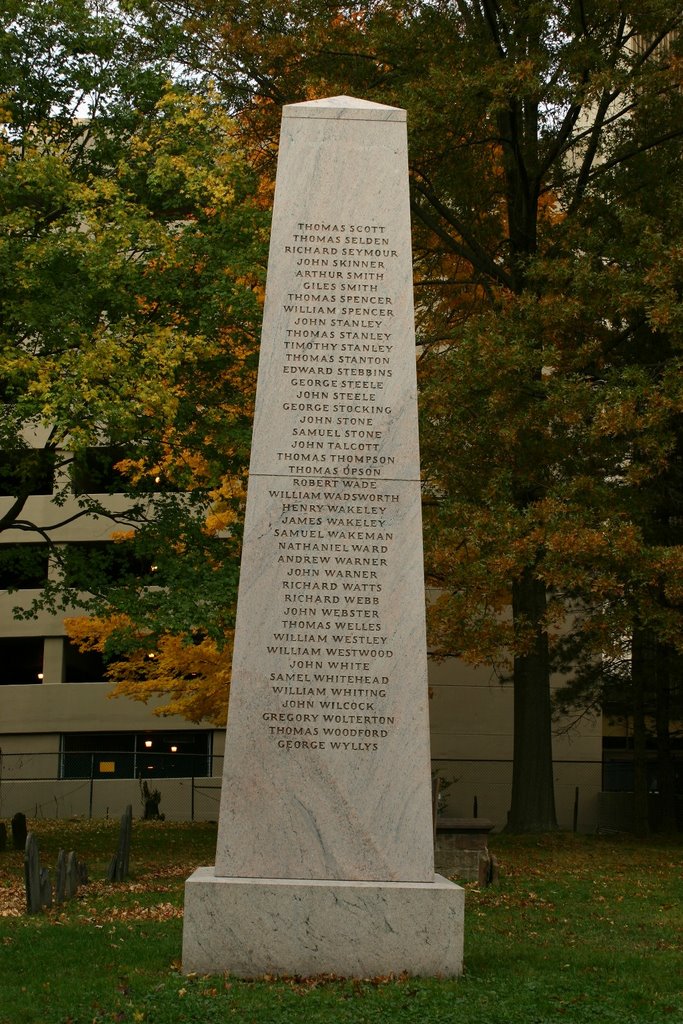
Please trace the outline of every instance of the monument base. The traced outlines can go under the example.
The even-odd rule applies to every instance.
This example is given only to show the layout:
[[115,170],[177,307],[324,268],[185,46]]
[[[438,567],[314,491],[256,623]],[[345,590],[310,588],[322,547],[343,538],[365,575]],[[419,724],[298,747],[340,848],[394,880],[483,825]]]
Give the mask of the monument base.
[[335,975],[345,977],[369,977],[390,974],[454,977],[463,972],[464,889],[435,874],[433,883],[347,881],[217,877],[213,867],[199,867],[186,882],[183,940],[183,972],[207,974],[225,972],[239,977]]

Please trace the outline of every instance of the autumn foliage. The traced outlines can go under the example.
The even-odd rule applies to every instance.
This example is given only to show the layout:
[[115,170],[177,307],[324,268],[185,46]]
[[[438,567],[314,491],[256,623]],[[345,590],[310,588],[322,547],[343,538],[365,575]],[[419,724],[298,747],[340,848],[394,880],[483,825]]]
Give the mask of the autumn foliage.
[[[33,415],[55,425],[54,445],[68,435],[84,447],[102,427],[130,447],[121,465],[132,487],[158,476],[170,487],[139,508],[132,545],[138,558],[156,566],[154,585],[104,586],[90,604],[102,631],[80,634],[130,670],[126,693],[147,697],[156,684],[183,706],[178,680],[191,675],[190,655],[210,640],[220,662],[232,627],[265,257],[264,209],[270,204],[281,105],[326,95],[349,94],[408,109],[421,400],[427,578],[439,595],[429,611],[432,650],[494,665],[514,682],[516,731],[513,828],[553,827],[549,678],[555,667],[572,677],[574,703],[599,707],[611,673],[594,669],[624,658],[624,638],[640,638],[670,675],[656,698],[647,679],[640,685],[640,710],[674,692],[683,642],[681,527],[683,438],[681,186],[681,11],[671,0],[591,4],[400,4],[376,0],[330,11],[329,4],[192,0],[181,5],[139,0],[124,37],[143,70],[151,54],[173,56],[172,72],[188,71],[185,87],[170,87],[160,73],[125,110],[121,142],[112,153],[109,121],[74,161],[74,132],[65,116],[56,131],[45,110],[22,135],[22,159],[9,135],[3,149],[7,234],[16,295],[5,299],[9,326],[3,340],[18,415],[8,434]],[[127,616],[130,626],[107,633],[108,614]],[[45,340],[39,351],[15,343],[18,336]],[[58,266],[72,269],[63,298]],[[26,197],[42,196],[41,218]]]

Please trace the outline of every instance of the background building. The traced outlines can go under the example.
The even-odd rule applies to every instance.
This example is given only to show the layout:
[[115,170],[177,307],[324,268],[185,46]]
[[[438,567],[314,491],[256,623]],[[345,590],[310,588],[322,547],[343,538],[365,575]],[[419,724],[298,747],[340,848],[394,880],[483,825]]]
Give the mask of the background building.
[[[153,780],[161,795],[160,813],[176,819],[216,818],[224,744],[224,730],[190,723],[181,717],[155,717],[153,706],[123,698],[111,699],[101,656],[80,653],[65,636],[63,613],[43,611],[33,618],[18,618],[12,609],[29,606],[48,577],[58,571],[46,540],[34,531],[10,529],[0,537],[0,817],[8,818],[18,810],[37,817],[116,816],[130,800],[141,814],[140,780]],[[487,669],[476,669],[452,658],[429,665],[433,769],[442,779],[443,811],[451,816],[491,818],[499,829],[505,825],[510,793],[512,749],[512,690]],[[112,573],[117,571],[111,521],[104,517],[78,516],[78,492],[94,493],[113,510],[125,510],[126,496],[108,493],[115,476],[113,464],[120,455],[105,447],[90,450],[75,465],[60,471],[51,453],[36,447],[44,463],[21,519],[45,526],[64,523],[50,533],[50,539],[78,557],[64,560],[86,588],[88,559],[110,553]],[[590,830],[598,825],[602,770],[602,724],[592,717],[568,733],[561,725],[554,746],[556,797],[560,827]],[[5,453],[0,496],[0,516],[13,506],[21,453]],[[53,500],[65,481],[58,474],[69,471],[71,497],[59,506]],[[31,438],[36,446],[43,442],[38,431]]]

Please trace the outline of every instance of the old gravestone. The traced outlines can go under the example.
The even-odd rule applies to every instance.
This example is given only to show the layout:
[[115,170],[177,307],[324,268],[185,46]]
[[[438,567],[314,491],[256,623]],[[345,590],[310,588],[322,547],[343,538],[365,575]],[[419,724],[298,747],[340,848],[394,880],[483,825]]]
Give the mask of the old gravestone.
[[28,833],[26,816],[21,812],[16,812],[12,818],[11,822],[11,826],[13,842],[13,846],[15,850],[21,850],[25,848],[26,841]]
[[[128,804],[122,816],[121,815],[117,851],[112,857],[107,870],[107,879],[111,882],[122,882],[128,877],[132,828],[132,805]],[[74,862],[73,868],[70,869],[77,885],[78,873],[77,864]]]
[[26,840],[24,855],[24,869],[27,913],[39,913],[43,907],[48,908],[52,907],[52,884],[49,870],[41,866],[38,842],[33,832],[28,832]]
[[88,875],[86,862],[78,859],[75,851],[67,852],[61,848],[58,853],[55,876],[55,902],[60,904],[76,897],[79,885],[84,885],[88,883]]
[[346,97],[286,106],[283,114],[243,552],[216,866],[197,869],[186,884],[183,966],[187,972],[368,975],[395,973],[457,975],[462,969],[463,891],[434,873],[427,698],[420,495],[405,111]]
[[55,900],[57,904],[61,904],[65,901],[67,877],[67,854],[63,849],[59,849],[57,859],[55,873]]

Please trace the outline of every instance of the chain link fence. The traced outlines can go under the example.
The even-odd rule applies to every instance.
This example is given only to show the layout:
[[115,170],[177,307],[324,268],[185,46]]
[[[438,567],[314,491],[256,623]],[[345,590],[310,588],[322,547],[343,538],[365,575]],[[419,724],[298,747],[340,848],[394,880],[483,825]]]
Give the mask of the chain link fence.
[[156,806],[159,817],[177,821],[218,820],[223,756],[200,756],[193,754],[156,755],[154,773],[147,771],[144,758],[137,764],[131,751],[103,753],[47,751],[0,753],[0,819],[11,818],[18,810],[32,818],[117,818],[128,803],[132,804],[135,815],[141,817]]
[[[476,817],[489,819],[497,830],[505,826],[511,800],[512,778],[512,761],[508,759],[496,759],[484,760],[441,758],[432,760],[432,774],[440,778],[440,814],[446,817]],[[599,827],[602,810],[603,767],[601,761],[556,760],[553,765],[556,809],[559,828],[589,833]]]
[[[128,803],[133,805],[135,816],[143,817],[148,797],[144,793],[155,795],[159,815],[173,821],[218,820],[223,756],[172,755],[165,760],[156,758],[154,775],[146,772],[144,761],[135,765],[130,752],[102,754],[50,751],[42,752],[0,753],[0,820],[20,811],[32,818],[117,818]],[[439,814],[449,817],[477,817],[489,819],[497,830],[505,826],[510,802],[512,770],[511,760],[439,759],[432,761],[432,774],[441,778]],[[601,761],[557,761],[553,764],[558,822],[562,829],[589,832],[599,827],[605,814]]]

